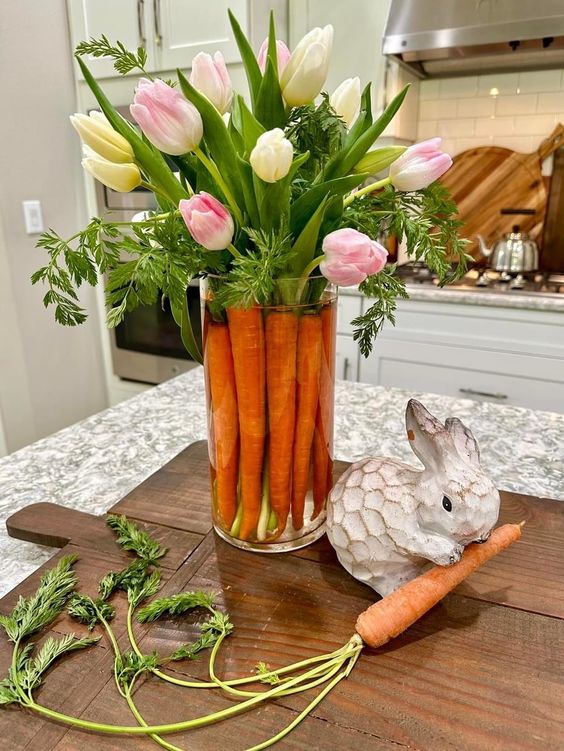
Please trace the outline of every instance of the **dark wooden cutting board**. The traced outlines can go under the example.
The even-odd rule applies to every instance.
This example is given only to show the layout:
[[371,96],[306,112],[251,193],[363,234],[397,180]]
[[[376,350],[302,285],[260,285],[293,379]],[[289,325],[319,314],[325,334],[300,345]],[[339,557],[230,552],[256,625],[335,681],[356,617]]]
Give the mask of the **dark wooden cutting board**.
[[[485,565],[402,636],[383,649],[366,651],[350,676],[278,748],[297,749],[467,751],[562,748],[564,728],[564,503],[503,492],[501,522],[527,520],[523,540]],[[218,668],[228,678],[248,674],[260,658],[275,667],[337,648],[351,636],[357,615],[375,599],[374,593],[343,571],[326,539],[293,554],[267,556],[241,552],[218,539],[210,529],[207,453],[204,442],[190,446],[111,509],[137,520],[170,549],[163,561],[163,592],[170,594],[187,589],[202,588],[215,591],[235,624],[235,632],[226,643]],[[129,557],[117,547],[103,518],[46,503],[32,505],[13,515],[6,524],[12,537],[62,547],[61,553],[0,600],[0,613],[10,610],[19,595],[33,592],[43,571],[60,555],[75,551],[80,556],[76,569],[82,590],[94,595],[98,579],[109,570],[123,567]],[[133,725],[131,716],[117,695],[111,678],[112,656],[104,645],[64,659],[48,676],[37,696],[45,705],[93,720]],[[154,747],[152,740],[96,736],[49,722],[18,709],[0,710],[0,749],[7,751],[143,751]],[[285,697],[276,703],[215,726],[169,737],[176,745],[191,750],[244,749],[267,738],[292,721],[305,705],[303,697]],[[149,678],[135,694],[141,711],[149,721],[180,720],[213,711],[231,702],[219,693],[183,689]],[[194,637],[196,627],[191,619],[173,618],[136,628],[144,650],[165,653]],[[176,673],[196,679],[206,677],[206,660],[175,665]],[[118,596],[115,626],[122,649],[126,649],[123,597]],[[83,628],[62,615],[52,626],[52,633],[82,632]],[[9,649],[5,635],[0,636],[0,674],[7,671]],[[339,475],[347,465],[339,462],[335,470]]]
[[[489,246],[517,224],[541,246],[548,194],[541,170],[542,161],[563,144],[564,127],[559,123],[548,138],[544,140],[536,151],[530,154],[518,153],[506,148],[491,146],[469,149],[454,157],[452,166],[440,180],[450,191],[457,205],[460,219],[464,222],[460,235],[470,240],[468,251],[478,259],[480,255],[476,235],[481,234]],[[501,209],[534,209],[534,215],[500,215]]]

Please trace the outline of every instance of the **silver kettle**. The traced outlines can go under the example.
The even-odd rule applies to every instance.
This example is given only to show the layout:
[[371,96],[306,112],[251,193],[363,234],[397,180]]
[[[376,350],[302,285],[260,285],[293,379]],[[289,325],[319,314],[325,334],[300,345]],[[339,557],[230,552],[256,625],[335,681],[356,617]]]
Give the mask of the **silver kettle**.
[[506,234],[494,243],[492,247],[488,248],[482,236],[478,235],[477,237],[482,255],[487,258],[489,268],[499,272],[516,273],[514,274],[536,271],[538,267],[539,256],[537,244],[525,233],[521,231],[519,225],[514,225],[511,232]]

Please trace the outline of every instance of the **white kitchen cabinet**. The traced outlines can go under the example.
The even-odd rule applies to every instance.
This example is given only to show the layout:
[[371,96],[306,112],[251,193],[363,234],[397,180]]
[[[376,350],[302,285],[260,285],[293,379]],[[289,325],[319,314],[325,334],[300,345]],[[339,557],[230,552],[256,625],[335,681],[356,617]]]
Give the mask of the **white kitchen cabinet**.
[[556,312],[408,300],[399,303],[396,328],[387,325],[377,340],[369,359],[360,358],[359,380],[387,387],[397,387],[412,391],[424,391],[534,409],[564,412],[564,337],[562,333],[564,314]]
[[227,10],[231,9],[243,29],[247,29],[248,23],[247,0],[215,0],[204,4],[196,0],[151,0],[154,10],[154,27],[155,41],[158,51],[157,57],[159,69],[166,70],[188,67],[194,56],[201,51],[212,54],[218,51],[222,52],[227,63],[239,61],[239,52],[231,30]]
[[357,343],[353,340],[352,336],[338,334],[336,340],[336,362],[335,366],[336,378],[340,380],[359,381],[359,351]]
[[[198,0],[106,0],[67,0],[71,38],[73,49],[81,41],[106,35],[112,44],[119,40],[129,49],[135,50],[139,46],[144,46],[148,53],[147,72],[168,71],[178,68],[188,69],[192,59],[199,51],[211,53],[222,51],[227,63],[239,61],[239,55],[230,26],[227,12],[230,7],[245,32],[249,26],[249,0],[216,0],[203,4]],[[87,57],[86,61],[95,78],[113,77],[118,76],[110,59]]]

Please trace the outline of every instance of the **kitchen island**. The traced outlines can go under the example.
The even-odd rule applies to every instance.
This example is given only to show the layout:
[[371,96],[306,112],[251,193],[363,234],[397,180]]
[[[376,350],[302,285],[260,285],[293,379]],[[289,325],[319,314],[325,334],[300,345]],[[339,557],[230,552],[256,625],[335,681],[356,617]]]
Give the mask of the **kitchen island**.
[[[17,510],[33,503],[47,501],[100,515],[189,444],[207,435],[202,370],[197,368],[189,372],[37,442],[0,460],[0,553],[3,559],[3,571],[0,584],[2,594],[13,588],[53,554],[53,550],[9,538],[5,532],[4,520]],[[335,456],[350,461],[370,454],[390,455],[416,464],[405,436],[403,416],[407,399],[415,395],[440,419],[456,414],[472,429],[480,444],[483,464],[500,489],[564,500],[564,415],[431,394],[415,393],[352,382],[338,382],[336,392]]]

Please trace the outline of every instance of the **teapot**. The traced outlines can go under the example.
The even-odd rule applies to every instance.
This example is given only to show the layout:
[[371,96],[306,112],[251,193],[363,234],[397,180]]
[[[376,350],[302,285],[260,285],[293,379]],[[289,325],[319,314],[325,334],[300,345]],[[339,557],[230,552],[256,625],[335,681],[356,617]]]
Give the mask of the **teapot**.
[[492,247],[488,247],[482,235],[477,235],[481,253],[488,261],[488,266],[495,271],[513,273],[535,272],[538,268],[538,249],[536,244],[527,233],[521,231],[519,225],[514,225],[511,232],[504,234],[502,238],[496,241]]

